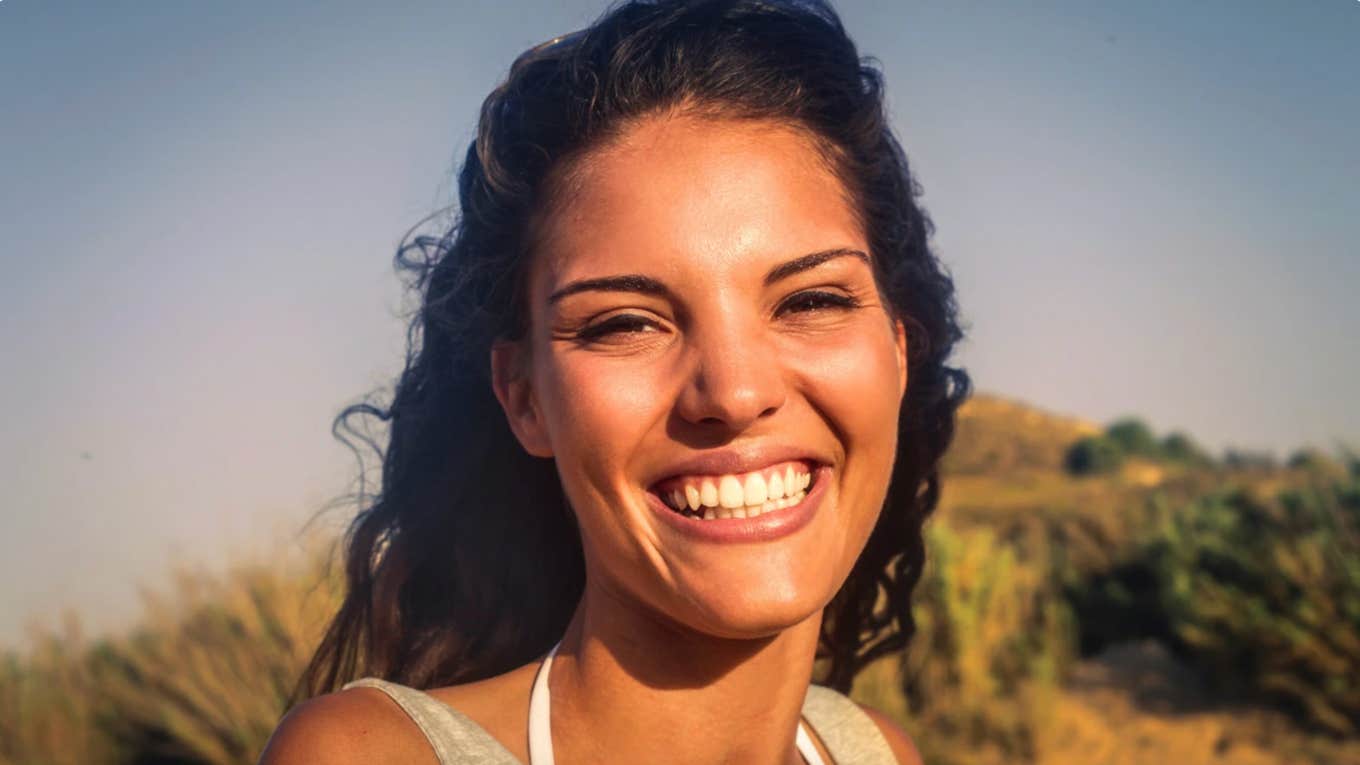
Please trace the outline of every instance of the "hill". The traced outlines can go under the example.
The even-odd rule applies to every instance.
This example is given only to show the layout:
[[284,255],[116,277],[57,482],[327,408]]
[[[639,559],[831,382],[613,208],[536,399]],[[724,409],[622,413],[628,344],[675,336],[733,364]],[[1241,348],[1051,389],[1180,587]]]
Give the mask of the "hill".
[[968,475],[1007,473],[1030,470],[1056,471],[1061,469],[1066,452],[1078,439],[1101,433],[1101,427],[1096,423],[1051,413],[1021,402],[990,394],[976,394],[962,406],[959,412],[955,439],[944,461],[944,469],[947,474]]

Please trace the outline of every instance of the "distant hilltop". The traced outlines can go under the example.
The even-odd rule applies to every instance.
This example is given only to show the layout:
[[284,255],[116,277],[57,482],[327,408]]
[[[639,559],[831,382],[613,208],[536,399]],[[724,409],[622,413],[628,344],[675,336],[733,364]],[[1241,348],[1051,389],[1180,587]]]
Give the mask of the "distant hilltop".
[[1055,414],[1022,402],[993,394],[974,394],[959,410],[955,439],[944,460],[945,473],[970,474],[1017,470],[1061,470],[1069,447],[1082,438],[1099,435],[1103,429],[1099,424],[1078,418]]

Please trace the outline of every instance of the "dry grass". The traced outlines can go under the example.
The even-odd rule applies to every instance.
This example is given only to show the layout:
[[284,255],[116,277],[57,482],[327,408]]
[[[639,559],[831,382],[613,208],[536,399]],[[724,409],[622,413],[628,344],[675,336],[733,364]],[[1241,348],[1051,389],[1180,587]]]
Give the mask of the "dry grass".
[[73,621],[63,634],[39,635],[29,656],[8,656],[0,676],[0,763],[130,762],[150,758],[173,762],[216,763],[253,762],[284,711],[294,684],[327,619],[337,606],[341,583],[320,564],[327,545],[319,545],[311,556],[276,562],[241,565],[222,575],[184,570],[176,571],[168,594],[147,594],[145,613],[133,633],[93,644],[83,639]]
[[1036,733],[1048,725],[1058,687],[1059,671],[1071,650],[1071,629],[1061,605],[1054,597],[1045,570],[1026,563],[1014,549],[1003,544],[986,528],[958,532],[938,523],[928,528],[928,566],[917,594],[918,633],[904,656],[882,660],[858,677],[853,696],[893,716],[911,730],[929,762],[965,764],[1031,760],[1036,754]]
[[26,656],[6,655],[0,665],[0,763],[49,763],[61,765],[99,761],[109,755],[109,743],[96,727],[100,712],[99,679],[92,670],[89,647],[74,616],[67,616],[61,633],[41,632],[32,637],[33,648]]

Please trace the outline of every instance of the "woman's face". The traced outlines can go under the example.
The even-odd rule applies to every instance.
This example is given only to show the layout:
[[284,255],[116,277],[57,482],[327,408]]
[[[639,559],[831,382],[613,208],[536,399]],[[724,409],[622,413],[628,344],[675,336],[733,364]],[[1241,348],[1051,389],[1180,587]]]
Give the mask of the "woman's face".
[[579,162],[541,230],[529,277],[530,334],[519,346],[499,346],[493,356],[497,392],[522,443],[534,454],[553,457],[583,536],[588,591],[686,629],[731,638],[767,636],[818,614],[847,576],[878,517],[893,464],[899,408],[906,382],[906,338],[880,299],[868,258],[867,240],[840,184],[806,135],[775,123],[656,116]]

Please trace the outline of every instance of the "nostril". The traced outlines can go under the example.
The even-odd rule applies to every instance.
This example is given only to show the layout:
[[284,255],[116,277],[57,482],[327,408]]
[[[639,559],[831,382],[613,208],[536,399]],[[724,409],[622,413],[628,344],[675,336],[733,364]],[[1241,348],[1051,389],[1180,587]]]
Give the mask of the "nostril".
[[690,421],[707,425],[744,425],[758,418],[759,414],[769,408],[764,402],[757,402],[745,391],[734,392],[730,391],[697,390],[691,392],[687,408]]
[[736,340],[720,345],[715,339],[713,347],[697,352],[678,400],[678,412],[688,422],[710,429],[717,427],[741,430],[779,410],[785,399],[784,381],[778,360],[753,351],[749,344]]

